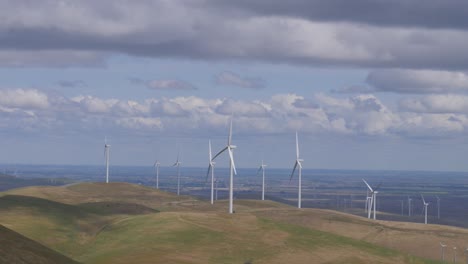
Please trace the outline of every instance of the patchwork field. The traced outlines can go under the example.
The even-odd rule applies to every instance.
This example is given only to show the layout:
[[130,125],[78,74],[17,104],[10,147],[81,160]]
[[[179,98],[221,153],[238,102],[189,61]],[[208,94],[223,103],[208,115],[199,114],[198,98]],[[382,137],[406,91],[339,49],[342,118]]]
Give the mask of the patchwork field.
[[443,226],[368,220],[364,218],[333,211],[314,209],[300,209],[270,201],[246,200],[235,200],[236,213],[232,215],[227,214],[227,201],[218,201],[215,205],[187,196],[180,196],[138,185],[123,183],[81,183],[62,187],[28,187],[0,193],[0,224],[82,263],[439,263],[439,241],[462,248],[468,240],[468,230]]

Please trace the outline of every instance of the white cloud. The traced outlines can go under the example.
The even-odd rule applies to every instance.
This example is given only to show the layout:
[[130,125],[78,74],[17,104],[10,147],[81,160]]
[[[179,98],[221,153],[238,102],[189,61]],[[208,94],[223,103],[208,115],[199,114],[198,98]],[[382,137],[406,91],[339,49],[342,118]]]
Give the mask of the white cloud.
[[337,97],[325,94],[316,94],[312,99],[295,94],[277,94],[266,100],[256,100],[206,99],[194,96],[167,98],[151,98],[141,101],[110,99],[101,98],[88,95],[69,98],[61,96],[50,96],[33,89],[19,89],[15,90],[0,90],[3,95],[0,100],[0,121],[12,125],[10,129],[54,133],[53,131],[88,131],[93,134],[97,131],[108,130],[124,133],[131,131],[140,134],[150,134],[156,131],[170,135],[188,134],[224,133],[226,124],[233,112],[235,118],[237,133],[264,134],[288,133],[297,130],[307,133],[317,133],[349,135],[412,136],[439,136],[454,133],[466,133],[468,128],[468,97],[459,95],[434,95],[402,101],[399,108],[393,110],[372,94],[362,94],[349,97]]
[[400,108],[405,111],[415,112],[420,113],[461,113],[468,114],[468,96],[464,95],[452,94],[448,94],[444,95],[431,95],[415,98],[407,98],[400,101]]
[[43,109],[49,107],[48,96],[40,91],[33,89],[7,89],[5,90],[0,90],[0,106],[8,107],[12,108],[35,109]]

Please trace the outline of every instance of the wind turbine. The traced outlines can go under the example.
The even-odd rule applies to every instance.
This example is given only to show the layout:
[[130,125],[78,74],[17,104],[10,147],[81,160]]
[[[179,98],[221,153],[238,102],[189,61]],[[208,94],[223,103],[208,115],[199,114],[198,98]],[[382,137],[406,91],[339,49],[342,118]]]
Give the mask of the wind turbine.
[[262,200],[265,200],[265,171],[265,167],[268,165],[264,164],[263,159],[262,162],[258,170],[257,171],[257,177],[260,171],[262,171]]
[[421,197],[423,202],[425,217],[425,224],[427,224],[427,208],[429,204],[430,203],[426,203],[426,202],[422,194],[421,193]]
[[437,216],[439,220],[440,218],[440,200],[439,196],[436,196],[437,202]]
[[411,208],[412,203],[412,199],[408,196],[408,216],[411,217],[411,212],[412,206]]
[[369,192],[370,190],[371,197],[369,205],[370,210],[368,210],[368,217],[370,220],[372,209],[373,211],[373,219],[376,220],[376,194],[379,192],[377,191],[380,186],[380,184],[376,187],[374,189],[363,179],[362,179],[368,188]]
[[442,261],[443,263],[445,259],[445,255],[444,252],[445,254],[445,249],[447,246],[448,245],[441,243],[443,242],[440,242],[441,250],[441,255]]
[[176,162],[173,165],[173,167],[177,166],[177,194],[179,197],[180,193],[180,166],[181,162],[179,161],[179,157],[180,151],[178,151],[177,158]]
[[301,162],[305,161],[304,160],[299,158],[299,149],[298,138],[298,134],[296,131],[296,159],[295,164],[292,171],[289,182],[291,182],[292,179],[294,175],[294,173],[297,167],[299,167],[298,172],[298,208],[301,208],[301,199],[302,179],[302,166]]
[[105,147],[104,151],[106,166],[106,183],[110,182],[109,181],[109,165],[110,149],[111,145],[108,145],[107,143],[107,139],[105,136],[105,143],[104,147]]
[[156,188],[159,189],[159,170],[160,164],[158,160],[156,160],[154,164],[155,169],[156,173]]
[[211,160],[212,161],[213,161],[221,154],[225,151],[227,150],[229,155],[230,163],[230,175],[229,194],[229,211],[228,211],[231,215],[233,212],[233,181],[234,175],[237,175],[233,155],[233,150],[237,147],[234,145],[232,145],[232,117],[231,117],[229,133],[228,139],[227,146],[217,153]]
[[212,159],[211,141],[209,139],[209,164],[207,173],[206,178],[207,181],[208,177],[208,176],[211,170],[211,204],[214,204],[214,167],[215,163]]

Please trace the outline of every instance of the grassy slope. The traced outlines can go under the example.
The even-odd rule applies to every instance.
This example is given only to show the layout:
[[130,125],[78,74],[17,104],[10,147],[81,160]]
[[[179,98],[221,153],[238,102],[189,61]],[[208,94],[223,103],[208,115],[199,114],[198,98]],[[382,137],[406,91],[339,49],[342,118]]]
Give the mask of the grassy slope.
[[[372,224],[371,229],[366,219],[320,210],[300,210],[269,201],[236,201],[236,215],[226,215],[226,201],[220,201],[215,206],[187,197],[181,197],[140,186],[120,183],[106,184],[85,183],[64,187],[32,187],[8,191],[9,196],[0,197],[0,223],[79,260],[86,263],[231,263],[303,263],[307,262],[322,263],[432,263],[394,250],[374,245],[376,237],[366,236],[361,234],[373,235],[375,229],[382,229],[382,224]],[[34,197],[10,196],[12,195],[30,195]]]
[[1,225],[0,226],[0,263],[33,264],[75,264],[79,263],[59,253],[17,233]]

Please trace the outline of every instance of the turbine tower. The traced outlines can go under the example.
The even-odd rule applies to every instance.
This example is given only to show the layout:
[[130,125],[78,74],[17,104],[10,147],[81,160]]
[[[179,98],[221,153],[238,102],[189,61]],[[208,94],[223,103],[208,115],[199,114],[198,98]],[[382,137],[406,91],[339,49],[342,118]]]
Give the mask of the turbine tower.
[[110,145],[107,144],[107,139],[105,136],[105,143],[104,147],[105,147],[104,151],[106,166],[106,183],[110,182],[109,181],[109,165],[110,149]]
[[180,193],[180,166],[181,162],[179,161],[179,157],[180,151],[178,151],[177,158],[176,162],[173,165],[173,167],[177,166],[177,194],[179,197]]
[[262,162],[258,170],[257,171],[257,177],[260,171],[262,171],[262,198],[260,199],[265,200],[265,167],[268,165],[264,164],[263,159]]
[[229,133],[228,139],[227,146],[217,153],[211,160],[212,161],[213,161],[221,154],[225,151],[227,150],[228,154],[229,154],[230,164],[230,175],[229,194],[229,211],[228,211],[231,215],[233,212],[233,181],[234,175],[237,175],[233,155],[233,150],[237,147],[234,145],[232,145],[232,117],[231,117]]
[[206,178],[207,181],[208,177],[208,176],[211,170],[211,204],[214,204],[214,167],[215,163],[212,159],[211,141],[209,139],[209,164],[207,173]]
[[437,202],[437,216],[439,220],[440,218],[440,197],[438,196],[436,196]]
[[301,162],[303,162],[303,159],[300,159],[299,156],[299,149],[298,138],[298,134],[296,131],[296,159],[295,164],[292,171],[289,182],[291,182],[292,179],[294,175],[294,173],[297,167],[299,167],[298,172],[298,208],[301,208],[301,199],[302,179],[302,166]]
[[154,164],[156,175],[156,188],[159,189],[159,170],[160,164],[158,160],[156,160]]
[[427,224],[427,208],[429,204],[430,203],[426,203],[426,202],[422,194],[421,193],[421,197],[423,202],[425,217],[425,222],[423,223]]

